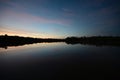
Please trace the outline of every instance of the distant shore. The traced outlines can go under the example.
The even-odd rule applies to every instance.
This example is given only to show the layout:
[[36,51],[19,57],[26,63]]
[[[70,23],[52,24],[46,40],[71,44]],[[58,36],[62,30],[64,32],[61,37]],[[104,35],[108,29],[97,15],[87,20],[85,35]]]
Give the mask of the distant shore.
[[98,36],[84,37],[68,37],[64,39],[58,39],[50,38],[42,39],[44,38],[39,38],[25,37],[15,36],[1,35],[0,38],[0,47],[7,49],[7,47],[12,46],[18,46],[27,44],[40,43],[49,42],[47,43],[54,42],[66,42],[68,44],[79,44],[88,45],[103,46],[116,46],[120,47],[120,36]]
[[119,46],[120,48],[120,36],[93,36],[89,37],[68,37],[65,39],[67,44],[78,44],[89,45],[102,46]]

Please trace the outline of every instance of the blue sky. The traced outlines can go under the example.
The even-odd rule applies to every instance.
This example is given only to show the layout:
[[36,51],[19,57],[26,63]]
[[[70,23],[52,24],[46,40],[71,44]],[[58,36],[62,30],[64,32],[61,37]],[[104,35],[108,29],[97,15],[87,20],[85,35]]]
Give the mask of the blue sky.
[[118,0],[0,0],[0,34],[16,35],[25,36],[37,37],[41,37],[45,38],[46,37],[63,38],[69,36],[82,36],[101,35],[120,35],[120,22],[119,24],[120,18],[120,1]]

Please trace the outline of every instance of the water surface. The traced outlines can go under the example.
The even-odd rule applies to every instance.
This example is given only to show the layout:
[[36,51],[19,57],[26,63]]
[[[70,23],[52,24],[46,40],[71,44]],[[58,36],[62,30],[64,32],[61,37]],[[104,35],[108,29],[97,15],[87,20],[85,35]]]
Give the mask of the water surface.
[[[59,79],[63,79],[64,77],[69,78],[80,78],[84,76],[89,79],[91,78],[100,79],[100,80],[105,78],[106,77],[111,77],[118,76],[118,73],[120,68],[119,64],[120,66],[119,60],[120,62],[120,47],[104,46],[100,47],[85,45],[77,44],[73,45],[69,44],[69,45],[63,42],[59,42],[61,43],[39,43],[21,46],[10,47],[6,48],[8,49],[0,48],[0,66],[1,64],[0,70],[2,71],[2,75],[1,76],[6,79],[17,78],[21,76],[21,78],[24,77],[29,77],[30,79],[30,76],[34,77],[34,79],[43,78],[51,79],[55,78]],[[6,77],[3,76],[8,76]],[[89,77],[86,76],[91,76]]]

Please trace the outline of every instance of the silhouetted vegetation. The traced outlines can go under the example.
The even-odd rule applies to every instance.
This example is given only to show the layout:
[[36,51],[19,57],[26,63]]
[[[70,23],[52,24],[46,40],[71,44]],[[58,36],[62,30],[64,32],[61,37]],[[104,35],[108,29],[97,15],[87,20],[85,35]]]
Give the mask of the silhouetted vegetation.
[[37,38],[25,37],[15,36],[11,36],[3,35],[1,36],[0,37],[0,47],[7,48],[7,46],[18,46],[28,44],[38,43],[49,42],[62,42],[65,40],[61,39],[54,39],[50,38],[52,39],[48,38],[47,39]]
[[80,44],[89,45],[104,46],[119,46],[120,48],[120,37],[106,36],[98,36],[84,37],[68,37],[65,39],[57,39],[47,38],[45,39],[41,38],[37,38],[25,37],[15,36],[1,35],[0,38],[0,47],[2,47],[7,49],[8,46],[18,46],[28,44],[38,43],[49,42],[66,42],[68,44]]
[[92,36],[90,37],[67,37],[66,39],[66,43],[69,44],[78,44],[78,43],[86,45],[90,45],[103,46],[120,46],[120,37],[116,36],[118,37],[113,36],[115,37],[111,36]]

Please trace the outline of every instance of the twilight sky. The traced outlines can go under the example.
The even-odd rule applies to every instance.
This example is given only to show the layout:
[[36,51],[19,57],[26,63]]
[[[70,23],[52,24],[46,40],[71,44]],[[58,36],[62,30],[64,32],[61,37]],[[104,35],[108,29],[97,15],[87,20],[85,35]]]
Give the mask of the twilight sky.
[[69,36],[82,36],[101,35],[115,35],[120,36],[120,0],[0,0],[0,35],[5,34],[12,35],[29,36],[33,37],[50,38],[63,38]]

